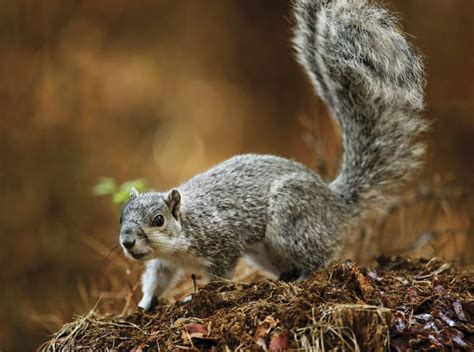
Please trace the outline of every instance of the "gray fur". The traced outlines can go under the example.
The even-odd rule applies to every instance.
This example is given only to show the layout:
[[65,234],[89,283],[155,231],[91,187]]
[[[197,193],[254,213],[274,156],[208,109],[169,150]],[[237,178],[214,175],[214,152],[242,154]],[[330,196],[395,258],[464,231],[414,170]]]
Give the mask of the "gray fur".
[[381,7],[369,0],[299,0],[295,5],[296,28],[293,41],[298,54],[298,58],[320,96],[329,106],[342,129],[343,144],[345,148],[341,173],[330,185],[331,189],[353,202],[363,211],[384,201],[386,192],[398,186],[413,175],[413,171],[420,166],[420,158],[424,152],[424,146],[413,141],[426,127],[426,123],[417,116],[423,108],[423,91],[424,83],[422,62],[399,31],[396,19]]
[[[425,123],[417,117],[423,106],[423,71],[421,62],[399,31],[395,20],[387,11],[368,0],[300,0],[295,2],[296,26],[294,40],[298,58],[322,99],[326,102],[341,127],[345,150],[340,175],[328,185],[314,172],[302,164],[276,156],[248,154],[234,157],[195,177],[167,193],[151,192],[134,196],[124,208],[122,215],[121,242],[135,238],[135,247],[124,251],[132,258],[149,261],[143,277],[144,296],[139,306],[151,309],[153,296],[162,294],[171,284],[179,271],[194,273],[208,279],[232,278],[237,260],[243,256],[283,280],[303,278],[327,265],[337,253],[349,228],[367,211],[383,202],[387,192],[402,184],[419,166],[424,147],[414,141],[425,128]],[[153,219],[162,214],[165,220],[163,227],[153,226]]]

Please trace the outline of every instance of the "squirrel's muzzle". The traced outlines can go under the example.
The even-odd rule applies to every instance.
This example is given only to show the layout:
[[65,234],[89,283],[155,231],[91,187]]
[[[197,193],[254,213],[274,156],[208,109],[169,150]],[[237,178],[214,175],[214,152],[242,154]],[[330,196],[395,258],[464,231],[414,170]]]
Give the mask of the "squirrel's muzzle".
[[129,249],[133,248],[135,244],[136,240],[129,237],[126,237],[128,238],[122,240],[121,243],[122,244],[124,248]]

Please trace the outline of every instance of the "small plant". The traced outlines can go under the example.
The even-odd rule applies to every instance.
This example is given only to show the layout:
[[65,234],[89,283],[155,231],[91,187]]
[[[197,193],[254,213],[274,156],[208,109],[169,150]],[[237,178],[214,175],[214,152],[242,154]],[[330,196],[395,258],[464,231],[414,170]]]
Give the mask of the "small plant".
[[144,192],[148,188],[145,181],[141,179],[132,180],[119,184],[114,178],[108,177],[103,177],[98,179],[97,183],[93,189],[93,194],[98,196],[102,196],[107,195],[111,196],[113,203],[118,204],[123,204],[128,200],[131,187],[135,187],[139,192]]

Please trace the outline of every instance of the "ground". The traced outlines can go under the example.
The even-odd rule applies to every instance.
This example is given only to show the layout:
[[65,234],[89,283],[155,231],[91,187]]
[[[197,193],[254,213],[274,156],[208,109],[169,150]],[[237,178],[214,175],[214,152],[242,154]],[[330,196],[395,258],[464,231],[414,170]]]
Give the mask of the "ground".
[[437,260],[379,257],[372,268],[360,267],[350,261],[340,262],[302,282],[294,283],[266,280],[250,284],[231,282],[215,282],[198,289],[187,302],[166,303],[162,301],[153,312],[147,313],[139,309],[127,316],[99,315],[93,311],[66,325],[40,348],[45,351],[78,350],[159,351],[182,349],[219,351],[240,349],[265,350],[299,349],[308,350],[381,350],[404,351],[408,349],[423,350],[474,350],[474,277],[472,271],[458,269],[452,264]]

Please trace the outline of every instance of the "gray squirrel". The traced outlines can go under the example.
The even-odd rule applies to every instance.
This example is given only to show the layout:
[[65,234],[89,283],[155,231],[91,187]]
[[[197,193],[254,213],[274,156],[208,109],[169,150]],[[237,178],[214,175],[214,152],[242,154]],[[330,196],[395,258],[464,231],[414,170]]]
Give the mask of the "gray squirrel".
[[358,223],[366,212],[384,203],[388,193],[410,178],[420,165],[424,147],[416,140],[427,125],[418,115],[423,108],[423,93],[424,83],[422,62],[400,32],[396,19],[382,7],[369,0],[296,0],[294,4],[295,29],[293,41],[298,59],[322,100],[327,104],[341,128],[344,151],[340,173],[332,182],[326,183],[313,171],[301,163],[275,156],[250,154],[235,156],[196,176],[169,192],[149,192],[141,194],[132,189],[128,203],[122,208],[120,240],[126,255],[133,259],[146,262],[142,283],[143,297],[138,305],[148,311],[181,273],[186,272],[200,276],[207,280],[232,278],[238,259],[243,257],[281,280],[303,279],[326,266],[337,254],[349,229]]

